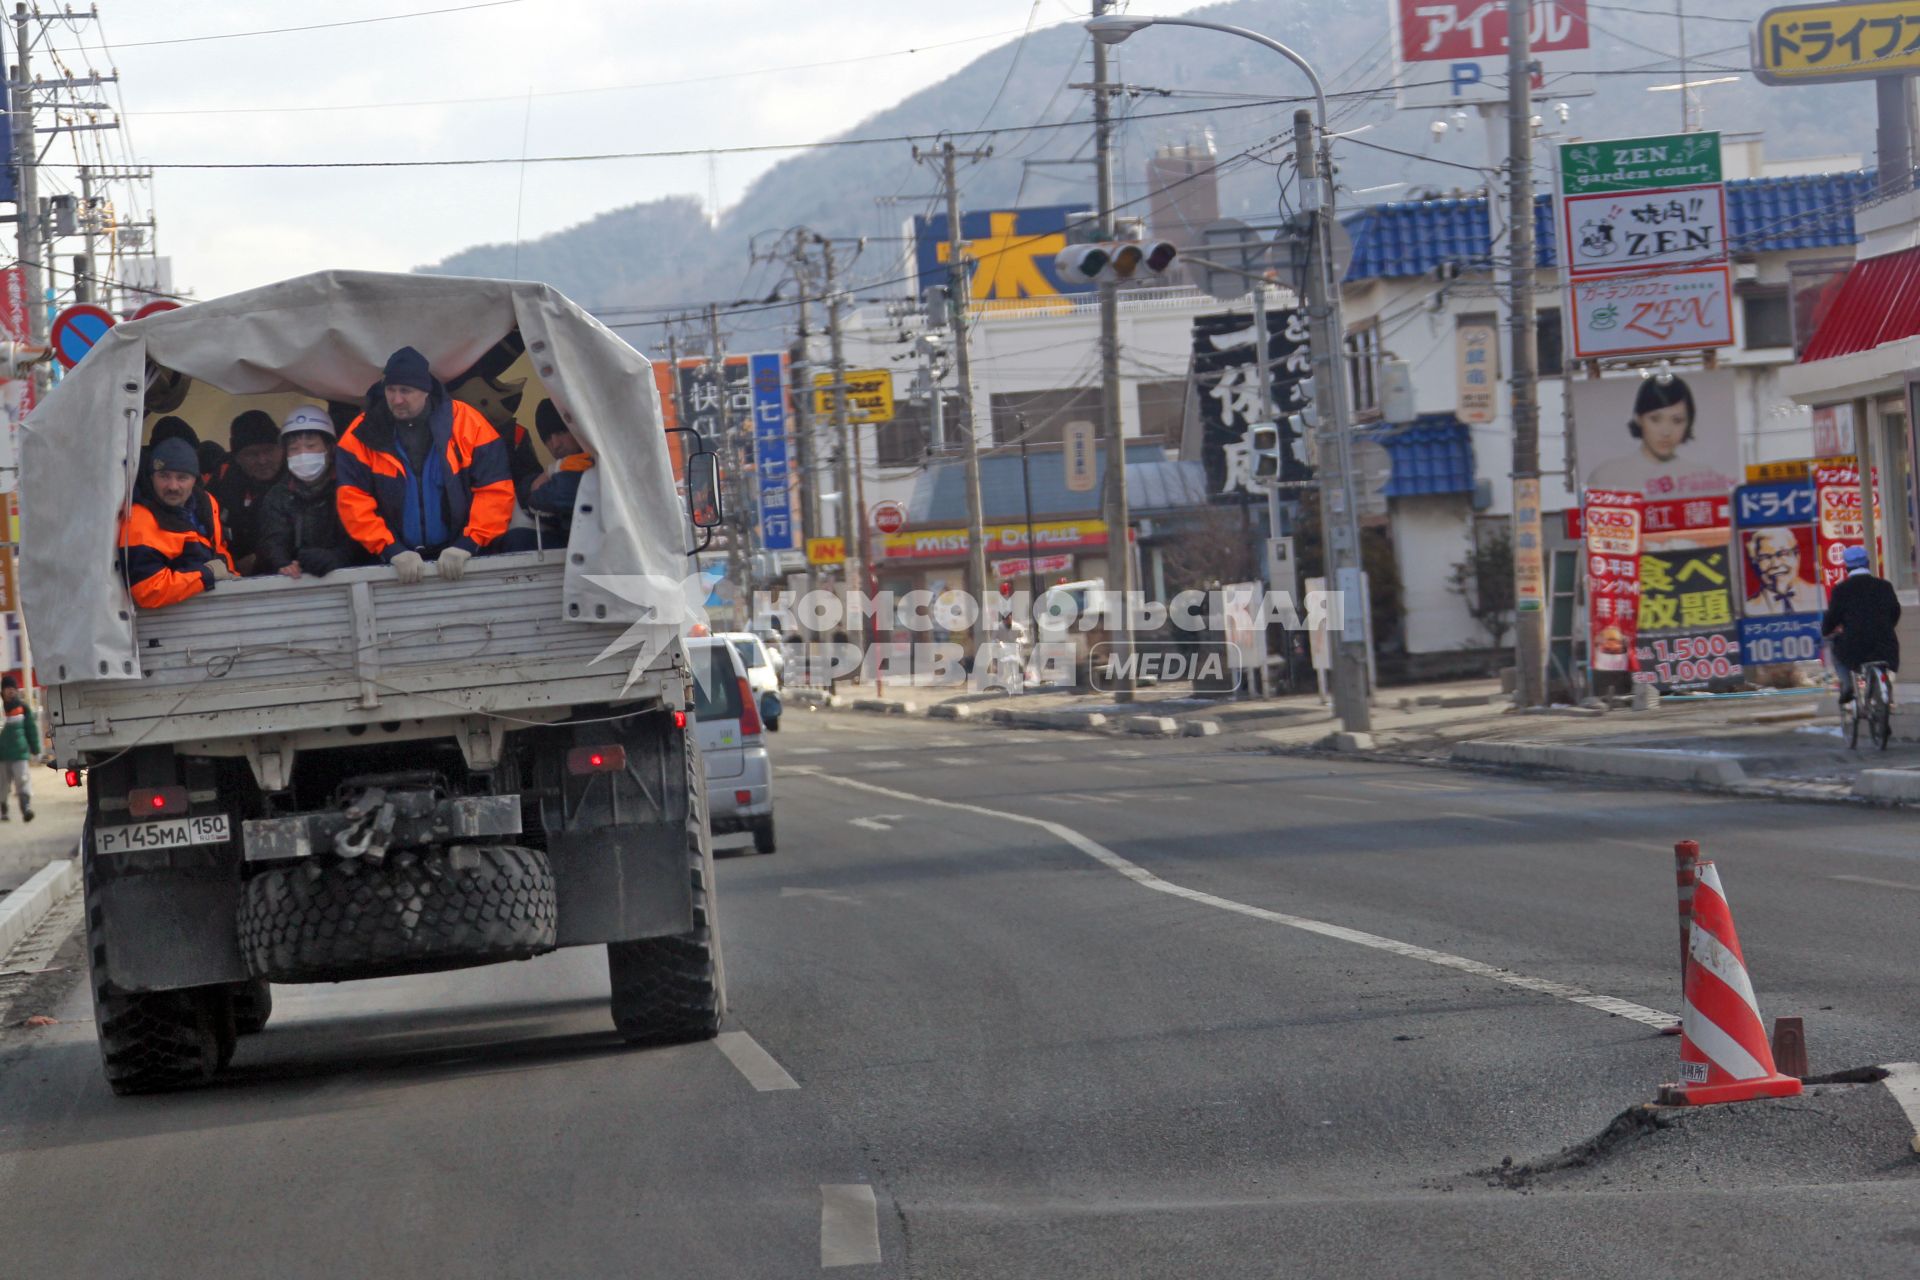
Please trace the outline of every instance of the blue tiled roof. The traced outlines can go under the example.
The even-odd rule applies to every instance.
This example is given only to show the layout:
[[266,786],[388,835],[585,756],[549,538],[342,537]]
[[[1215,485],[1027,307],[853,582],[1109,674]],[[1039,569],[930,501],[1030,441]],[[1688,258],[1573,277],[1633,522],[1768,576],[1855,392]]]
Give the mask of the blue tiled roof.
[[[1468,271],[1489,269],[1489,225],[1484,196],[1380,204],[1342,219],[1355,245],[1348,281],[1422,275],[1449,261]],[[1877,173],[1871,169],[1852,172],[1735,180],[1727,183],[1729,235],[1735,253],[1845,246],[1858,242],[1851,211],[1873,193]],[[1542,268],[1558,265],[1552,201],[1542,194],[1535,203],[1536,261]]]
[[[1099,485],[1091,492],[1077,493],[1067,489],[1062,451],[1057,446],[1031,450],[1028,462],[1027,486],[1022,485],[1022,460],[1018,453],[983,454],[979,459],[984,519],[991,521],[1016,521],[1025,515],[1029,488],[1035,520],[1099,515],[1102,499]],[[965,523],[967,516],[963,464],[957,459],[934,461],[919,476],[907,507],[909,524]],[[1129,441],[1126,448],[1127,466],[1160,461],[1167,455],[1163,446],[1149,442]],[[1105,477],[1105,449],[1096,446],[1095,475]]]
[[1386,448],[1392,461],[1392,475],[1383,491],[1388,498],[1441,494],[1471,493],[1475,486],[1475,469],[1470,430],[1452,414],[1428,414],[1403,427],[1381,428],[1366,433]]

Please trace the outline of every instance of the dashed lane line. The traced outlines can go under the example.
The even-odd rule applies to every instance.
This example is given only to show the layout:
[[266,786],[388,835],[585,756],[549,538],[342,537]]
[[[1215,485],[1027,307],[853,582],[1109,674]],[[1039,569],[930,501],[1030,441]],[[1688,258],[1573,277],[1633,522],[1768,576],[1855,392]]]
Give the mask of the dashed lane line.
[[873,1188],[865,1184],[821,1184],[821,1229],[820,1244],[822,1268],[877,1264],[882,1261],[879,1238],[877,1204]]
[[799,756],[829,754],[831,749],[824,747],[793,747],[784,749],[783,754]]
[[933,757],[934,762],[952,767],[967,767],[977,762],[970,757],[944,755]]
[[1525,825],[1517,819],[1459,811],[1442,811],[1439,816],[1497,823],[1507,825]]
[[1915,892],[1920,892],[1920,884],[1848,874],[1839,874],[1828,877],[1833,880]]
[[1274,911],[1185,887],[1163,879],[1068,826],[1045,819],[887,788],[851,778],[821,773],[820,780],[906,802],[969,813],[1039,828],[1142,887],[1203,905],[1465,973],[1629,1019],[1650,1027],[1664,1028],[1676,1021],[1676,1015],[1572,985],[1524,975],[1479,961],[1326,922]]
[[713,1042],[722,1054],[728,1059],[755,1090],[763,1092],[800,1089],[799,1083],[746,1031],[729,1031],[718,1034]]

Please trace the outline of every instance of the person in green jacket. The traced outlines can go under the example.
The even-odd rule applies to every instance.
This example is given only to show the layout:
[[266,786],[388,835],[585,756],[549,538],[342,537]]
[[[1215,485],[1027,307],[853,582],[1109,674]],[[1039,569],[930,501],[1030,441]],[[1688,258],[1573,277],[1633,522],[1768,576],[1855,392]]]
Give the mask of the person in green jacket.
[[33,821],[31,778],[31,763],[42,753],[41,740],[34,712],[23,697],[15,676],[0,677],[0,702],[4,707],[4,728],[0,728],[0,788],[0,821],[10,820],[9,799],[17,793],[23,820]]

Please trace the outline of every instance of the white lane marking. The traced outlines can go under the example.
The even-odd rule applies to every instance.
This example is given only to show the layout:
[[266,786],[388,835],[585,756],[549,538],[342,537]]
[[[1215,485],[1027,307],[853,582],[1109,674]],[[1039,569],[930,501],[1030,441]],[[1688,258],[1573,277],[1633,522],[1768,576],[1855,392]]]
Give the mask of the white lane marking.
[[744,1031],[728,1031],[716,1036],[714,1043],[756,1091],[798,1090],[800,1086],[750,1034]]
[[852,750],[860,752],[876,752],[896,749],[893,744],[861,744],[852,747]]
[[882,771],[899,769],[904,767],[904,762],[898,761],[869,761],[865,766],[868,771]]
[[935,749],[948,749],[970,745],[965,739],[947,737],[928,740],[921,745]]
[[971,757],[949,756],[932,757],[936,763],[953,767],[966,767],[976,763]]
[[793,755],[813,755],[828,754],[831,749],[823,747],[793,747],[785,750],[782,754]]
[[1075,804],[1093,803],[1100,804],[1111,804],[1121,802],[1108,796],[1086,793],[1059,792],[1045,794],[1036,798],[1056,803]]
[[1066,757],[1057,754],[1043,753],[1023,753],[1016,758],[1019,762],[1031,764],[1051,764],[1064,762]]
[[1607,837],[1600,837],[1599,841],[1634,850],[1636,852],[1644,852],[1648,851],[1648,844]]
[[851,824],[867,829],[877,831],[888,831],[892,829],[891,822],[904,820],[904,815],[892,814],[884,814],[871,817],[858,817],[849,819]]
[[1041,737],[1030,734],[1015,734],[1003,736],[997,740],[1002,744],[1021,745],[1028,745],[1042,741]]
[[1138,750],[1128,749],[1109,749],[1105,754],[1111,757],[1125,759],[1139,759],[1145,757],[1147,753]]
[[1311,798],[1316,801],[1328,801],[1338,803],[1376,807],[1380,804],[1380,800],[1356,797],[1349,797],[1323,793]]
[[1910,883],[1864,876],[1841,874],[1828,877],[1834,880],[1909,891],[1920,892],[1920,884]]
[[1396,782],[1380,780],[1373,780],[1368,785],[1400,790],[1419,791],[1467,791],[1467,787],[1434,783],[1414,782]]
[[1443,811],[1439,816],[1499,823],[1509,825],[1522,825],[1518,820],[1509,818],[1478,814],[1461,811]]
[[1920,1155],[1920,1064],[1909,1062],[1885,1064],[1888,1075],[1883,1082],[1900,1106],[1915,1131],[1909,1138],[1910,1150]]
[[821,1268],[877,1264],[881,1262],[876,1199],[872,1187],[865,1184],[821,1184]]
[[1208,906],[1462,972],[1626,1018],[1648,1026],[1663,1028],[1676,1021],[1676,1015],[1567,984],[1528,976],[1479,961],[1337,925],[1257,907],[1169,882],[1065,825],[1045,819],[885,788],[852,778],[823,774],[822,780],[903,801],[976,814],[1042,829],[1144,888]]

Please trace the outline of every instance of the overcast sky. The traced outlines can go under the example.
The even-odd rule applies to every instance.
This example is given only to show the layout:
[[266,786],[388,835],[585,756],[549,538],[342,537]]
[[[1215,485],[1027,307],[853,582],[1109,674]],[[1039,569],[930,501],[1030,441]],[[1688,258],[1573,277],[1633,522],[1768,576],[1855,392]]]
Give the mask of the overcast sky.
[[[825,138],[960,68],[1023,30],[1072,20],[1086,5],[1063,0],[977,0],[963,7],[881,0],[680,0],[520,0],[458,12],[294,33],[207,40],[189,38],[450,8],[463,0],[348,0],[319,8],[303,0],[197,0],[193,5],[101,0],[101,23],[53,28],[53,51],[35,51],[36,74],[118,66],[127,142],[141,163],[442,159],[732,146]],[[407,270],[477,243],[536,237],[611,208],[672,193],[708,194],[709,163],[697,158],[534,166],[515,165],[429,170],[158,171],[154,190],[161,252],[174,258],[175,283],[205,299],[322,267]],[[723,207],[781,153],[719,158],[716,177]],[[102,134],[58,138],[47,159],[101,158]],[[1201,0],[1156,0],[1140,10],[1171,14],[1197,7]]]

